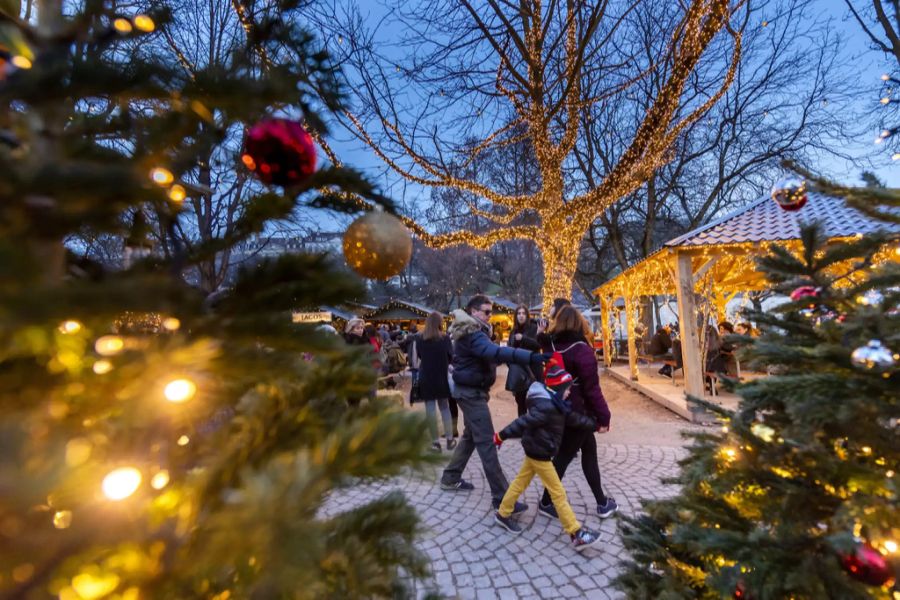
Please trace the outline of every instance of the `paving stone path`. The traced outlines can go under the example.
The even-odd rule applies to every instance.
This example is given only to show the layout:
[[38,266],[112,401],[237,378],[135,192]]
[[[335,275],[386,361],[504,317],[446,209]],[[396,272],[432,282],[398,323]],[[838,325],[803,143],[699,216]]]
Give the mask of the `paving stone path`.
[[[477,453],[473,454],[463,476],[476,486],[472,492],[443,492],[439,486],[439,468],[432,477],[410,476],[355,487],[335,494],[323,508],[328,513],[350,509],[394,490],[401,490],[418,510],[427,530],[418,545],[431,558],[433,578],[419,586],[420,595],[432,590],[447,598],[480,599],[586,598],[595,599],[622,598],[622,594],[610,586],[620,560],[626,558],[615,518],[601,520],[596,514],[593,498],[576,458],[563,481],[572,507],[582,523],[601,532],[601,543],[581,553],[574,551],[557,521],[538,514],[536,509],[541,487],[536,477],[521,499],[528,503],[529,510],[518,518],[525,531],[516,537],[494,523],[490,496]],[[640,511],[640,498],[661,498],[675,493],[673,486],[663,486],[659,479],[678,474],[677,460],[685,455],[679,433],[685,429],[697,429],[621,384],[602,377],[602,384],[613,414],[613,432],[598,436],[598,457],[605,491],[619,502],[620,512],[632,516]],[[501,388],[504,376],[502,369],[490,404],[495,426],[498,430],[515,418],[515,405],[511,396]],[[521,466],[523,454],[518,440],[508,440],[498,453],[506,475],[511,481]]]
[[[525,530],[519,535],[510,534],[494,523],[490,495],[477,454],[473,454],[464,476],[476,486],[471,492],[445,492],[438,485],[439,471],[431,478],[409,477],[356,487],[339,493],[328,504],[326,512],[347,510],[397,489],[401,490],[418,510],[428,531],[418,545],[432,560],[433,579],[420,586],[423,593],[430,589],[450,598],[480,599],[576,598],[609,599],[623,597],[610,584],[620,559],[625,555],[614,518],[602,520],[597,517],[593,497],[577,464],[572,464],[564,481],[571,504],[581,523],[601,531],[601,543],[580,553],[572,549],[558,522],[536,512],[541,486],[536,477],[522,498],[530,507],[519,519]],[[658,479],[677,473],[676,461],[684,453],[680,448],[614,444],[600,446],[598,450],[605,491],[618,501],[621,513],[632,515],[640,510],[640,499],[662,497],[674,491],[661,485]],[[511,439],[500,450],[501,462],[509,480],[518,472],[523,456],[521,446]]]

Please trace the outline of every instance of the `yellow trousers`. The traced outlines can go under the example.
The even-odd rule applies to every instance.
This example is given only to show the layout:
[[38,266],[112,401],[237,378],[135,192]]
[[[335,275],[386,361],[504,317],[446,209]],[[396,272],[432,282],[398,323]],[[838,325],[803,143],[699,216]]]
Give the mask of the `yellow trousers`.
[[531,482],[535,474],[539,477],[549,493],[562,525],[566,533],[574,535],[581,527],[567,500],[567,496],[556,471],[551,461],[536,460],[526,456],[523,464],[518,474],[509,487],[504,496],[498,511],[500,515],[505,518],[512,514],[515,503]]

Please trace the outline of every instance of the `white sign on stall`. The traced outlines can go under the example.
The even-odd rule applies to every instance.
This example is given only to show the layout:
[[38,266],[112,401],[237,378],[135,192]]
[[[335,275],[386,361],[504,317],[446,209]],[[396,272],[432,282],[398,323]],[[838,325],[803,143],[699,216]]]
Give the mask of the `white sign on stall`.
[[332,319],[332,313],[327,311],[321,311],[317,312],[292,312],[292,323],[319,323],[321,322],[330,323]]

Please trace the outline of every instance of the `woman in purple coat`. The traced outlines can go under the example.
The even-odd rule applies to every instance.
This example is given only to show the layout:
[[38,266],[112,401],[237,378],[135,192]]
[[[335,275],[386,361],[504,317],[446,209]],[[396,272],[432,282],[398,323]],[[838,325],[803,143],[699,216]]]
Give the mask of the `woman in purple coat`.
[[[574,382],[568,397],[573,410],[594,418],[598,426],[597,432],[609,431],[611,413],[599,385],[598,363],[590,341],[590,331],[581,314],[571,304],[559,308],[549,329],[549,347],[542,348],[546,352],[559,352],[562,356],[565,370],[573,376]],[[582,455],[582,469],[597,503],[597,513],[602,518],[611,517],[617,510],[617,503],[605,494],[602,487],[597,454],[597,444],[593,431],[565,427],[559,451],[552,461],[561,480],[567,468],[579,451]],[[540,513],[557,518],[557,514],[546,489],[537,509]]]

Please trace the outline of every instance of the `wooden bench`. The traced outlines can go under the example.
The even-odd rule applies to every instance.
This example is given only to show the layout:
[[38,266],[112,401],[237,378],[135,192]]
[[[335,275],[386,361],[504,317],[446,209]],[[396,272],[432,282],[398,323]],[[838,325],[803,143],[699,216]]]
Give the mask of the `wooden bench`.
[[704,374],[704,392],[705,394],[707,383],[707,379],[711,380],[710,381],[710,386],[711,394],[713,397],[717,396],[718,373],[706,371]]
[[669,366],[671,369],[670,378],[672,382],[673,386],[677,385],[675,381],[675,372],[678,370],[682,370],[683,375],[683,365],[678,367],[676,360],[672,358],[662,360],[662,364]]

